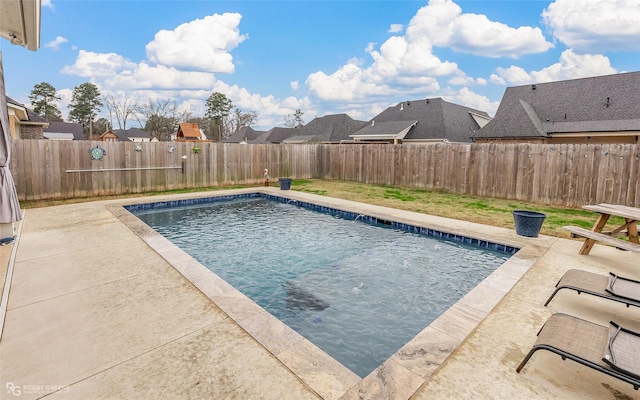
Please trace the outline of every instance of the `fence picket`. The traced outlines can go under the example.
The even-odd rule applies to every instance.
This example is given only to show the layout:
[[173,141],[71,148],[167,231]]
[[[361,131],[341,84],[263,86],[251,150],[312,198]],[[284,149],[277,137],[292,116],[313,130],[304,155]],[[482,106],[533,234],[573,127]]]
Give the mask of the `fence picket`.
[[[200,153],[194,153],[195,143],[141,143],[142,151],[136,151],[134,142],[62,142],[42,140],[17,140],[12,142],[11,168],[20,200],[56,199],[226,185],[262,185],[263,169],[268,167],[273,184],[279,177],[289,176],[298,179],[320,178],[416,188],[439,189],[455,193],[520,200],[572,207],[603,202],[640,207],[640,145],[626,144],[593,145],[579,144],[463,144],[441,143],[427,145],[327,144],[276,145],[268,144],[247,145],[214,143],[199,143]],[[101,161],[91,159],[89,149],[96,146],[103,148],[108,152]],[[182,156],[187,156],[184,174],[182,170]]]

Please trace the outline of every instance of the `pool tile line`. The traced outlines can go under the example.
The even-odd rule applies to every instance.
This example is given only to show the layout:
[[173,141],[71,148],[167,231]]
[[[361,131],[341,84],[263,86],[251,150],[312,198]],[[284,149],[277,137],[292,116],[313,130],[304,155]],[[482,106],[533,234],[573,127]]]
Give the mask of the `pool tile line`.
[[503,244],[438,230],[390,220],[373,216],[316,204],[274,195],[267,193],[254,192],[235,194],[166,201],[161,201],[128,205],[123,208],[131,212],[152,210],[176,207],[236,200],[243,199],[263,198],[335,216],[350,220],[359,221],[365,223],[387,225],[404,231],[427,236],[460,243],[472,246],[510,254],[515,254],[520,248]]

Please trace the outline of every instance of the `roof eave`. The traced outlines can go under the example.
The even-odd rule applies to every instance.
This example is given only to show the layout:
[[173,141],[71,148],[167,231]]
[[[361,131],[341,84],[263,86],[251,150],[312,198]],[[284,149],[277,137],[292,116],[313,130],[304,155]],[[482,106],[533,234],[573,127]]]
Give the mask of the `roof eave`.
[[35,51],[40,47],[41,5],[41,0],[3,0],[3,11],[0,17],[0,36],[10,41],[12,44],[26,47],[30,50]]

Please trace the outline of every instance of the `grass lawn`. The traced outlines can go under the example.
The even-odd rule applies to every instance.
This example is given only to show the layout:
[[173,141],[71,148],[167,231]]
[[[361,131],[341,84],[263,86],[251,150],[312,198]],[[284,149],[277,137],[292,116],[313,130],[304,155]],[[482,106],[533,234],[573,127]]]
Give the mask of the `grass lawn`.
[[[474,222],[494,226],[515,228],[511,211],[521,209],[542,212],[547,215],[540,232],[546,235],[569,238],[570,234],[561,227],[568,225],[573,225],[591,229],[597,217],[596,213],[579,209],[574,209],[509,200],[458,195],[435,190],[415,189],[327,180],[294,180],[291,189],[366,203]],[[623,218],[612,217],[610,221],[612,225],[622,225]]]
[[[579,209],[574,209],[508,200],[457,195],[435,190],[414,189],[339,181],[314,179],[312,180],[293,180],[291,189],[311,193],[400,209],[468,221],[495,226],[513,228],[514,224],[511,211],[521,209],[542,212],[547,215],[541,230],[542,234],[560,237],[569,237],[569,233],[561,228],[566,225],[574,225],[590,229],[597,218],[597,214]],[[131,195],[47,201],[30,201],[20,202],[23,209],[89,201],[165,194],[192,193],[204,191],[229,189],[232,187],[212,187],[187,190],[179,190],[164,192],[155,192]],[[620,225],[624,222],[622,218],[612,217],[610,223]],[[233,188],[245,187],[247,186],[234,186]]]

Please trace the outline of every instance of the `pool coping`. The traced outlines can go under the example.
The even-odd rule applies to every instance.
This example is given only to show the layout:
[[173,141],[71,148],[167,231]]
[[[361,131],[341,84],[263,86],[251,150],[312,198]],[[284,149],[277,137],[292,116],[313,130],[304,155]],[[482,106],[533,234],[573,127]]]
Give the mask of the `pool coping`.
[[[537,260],[550,248],[555,239],[543,236],[528,238],[518,236],[510,229],[493,227],[445,218],[294,191],[266,188],[253,188],[119,200],[106,203],[105,207],[109,210],[267,350],[319,396],[326,399],[373,397],[409,398],[425,383],[476,328]],[[521,249],[479,284],[366,377],[362,379],[316,346],[269,313],[125,209],[125,206],[182,199],[218,197],[245,193],[262,193],[310,203],[406,224],[434,229],[468,237],[492,241]]]

